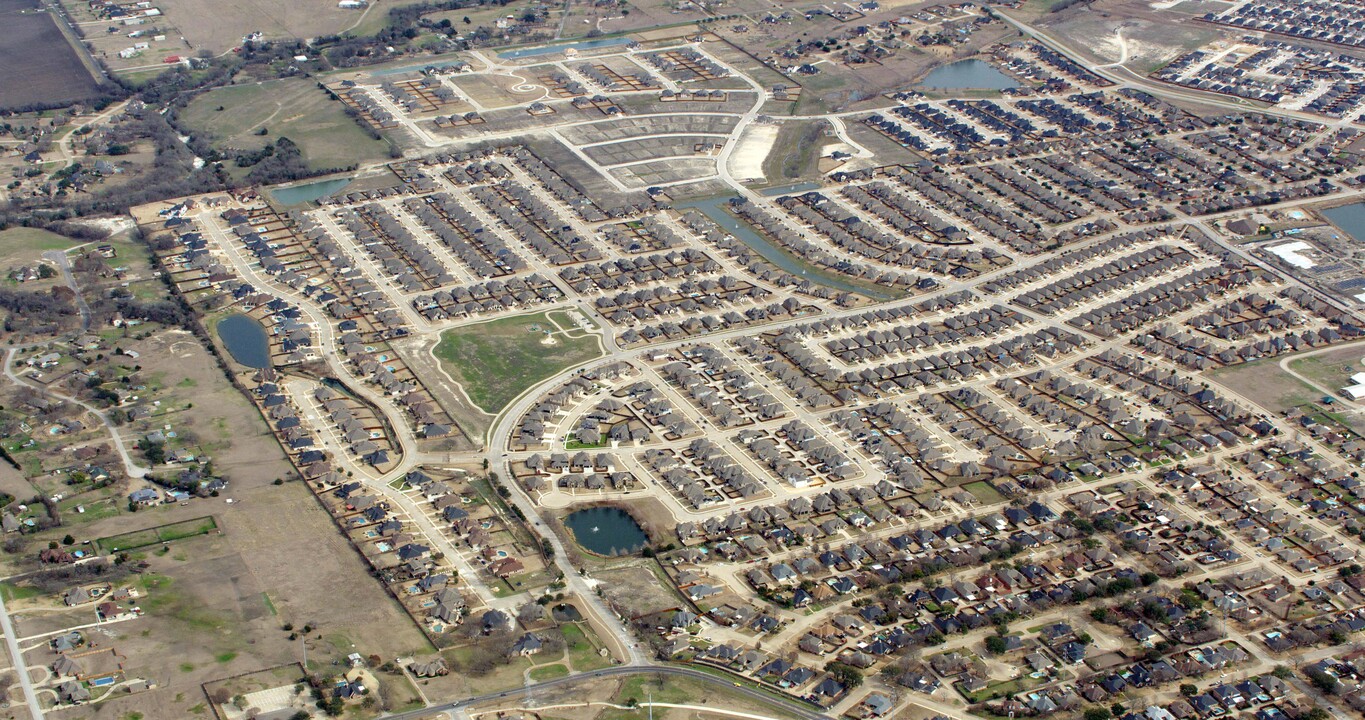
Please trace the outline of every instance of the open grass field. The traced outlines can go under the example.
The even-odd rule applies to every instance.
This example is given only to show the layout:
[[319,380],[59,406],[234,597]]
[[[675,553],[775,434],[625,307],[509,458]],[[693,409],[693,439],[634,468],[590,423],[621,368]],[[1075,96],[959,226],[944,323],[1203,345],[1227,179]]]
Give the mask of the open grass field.
[[4,78],[0,99],[0,108],[16,108],[32,104],[66,102],[92,97],[99,90],[96,81],[58,27],[53,15],[36,10],[38,3],[33,0],[0,0],[0,21],[6,29],[0,35],[0,78]]
[[199,518],[191,519],[99,539],[95,542],[102,552],[111,552],[117,550],[128,551],[159,543],[167,543],[187,538],[208,534],[217,530],[217,523],[211,515]]
[[975,496],[984,504],[995,504],[1004,502],[1006,498],[992,485],[988,482],[984,481],[977,481],[966,484],[963,489]]
[[385,26],[390,8],[412,4],[417,0],[387,0],[373,3],[365,10],[341,9],[335,1],[279,2],[268,0],[244,0],[232,3],[223,3],[212,0],[161,0],[157,4],[194,49],[207,49],[217,55],[241,44],[243,36],[253,32],[261,32],[266,39],[295,38],[305,40],[324,35],[345,33],[372,34]]
[[495,414],[527,389],[561,371],[600,356],[600,343],[596,337],[583,335],[581,331],[565,334],[543,313],[501,319],[446,331],[433,352],[445,371],[461,385],[474,403],[489,414]]
[[[790,717],[778,707],[746,696],[737,695],[726,687],[693,679],[643,673],[620,681],[619,689],[609,701],[623,705],[633,699],[642,706],[648,702],[688,705],[705,704],[740,713],[750,713],[765,717]],[[654,712],[656,720],[679,720],[706,715],[695,711],[672,708],[656,708]],[[640,717],[644,710],[628,710],[606,709],[597,716],[598,720],[629,720]],[[732,683],[732,677],[720,670],[700,668]],[[765,688],[749,683],[744,683],[750,687]],[[915,717],[907,714],[902,717]]]
[[1317,401],[1322,395],[1307,384],[1280,370],[1277,359],[1267,359],[1212,371],[1207,374],[1210,378],[1261,405],[1278,413],[1293,407]]
[[80,242],[42,229],[18,227],[0,231],[0,271],[18,265],[36,263],[44,252],[54,250],[63,250],[80,244]]
[[[287,137],[299,147],[311,169],[340,168],[388,158],[388,143],[373,139],[351,118],[344,113],[342,104],[310,80],[299,77],[258,83],[222,87],[199,96],[182,111],[181,118],[188,126],[212,136],[215,147],[256,150],[281,137]],[[266,131],[266,135],[255,134],[262,129]]]
[[1365,370],[1365,348],[1356,347],[1337,350],[1317,355],[1291,360],[1288,367],[1324,389],[1335,393],[1343,387],[1352,384],[1349,379],[1351,375]]
[[824,120],[786,122],[781,124],[775,141],[764,162],[763,172],[769,182],[779,183],[818,175],[817,165],[829,126]]

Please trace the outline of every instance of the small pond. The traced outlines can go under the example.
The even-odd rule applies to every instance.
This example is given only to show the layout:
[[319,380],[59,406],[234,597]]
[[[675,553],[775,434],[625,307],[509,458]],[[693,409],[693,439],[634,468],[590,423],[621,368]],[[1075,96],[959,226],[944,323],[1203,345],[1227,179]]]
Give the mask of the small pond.
[[919,84],[922,88],[940,89],[1001,90],[1020,87],[1016,81],[987,62],[975,58],[956,62],[933,69]]
[[568,622],[575,622],[584,619],[581,613],[573,604],[561,603],[553,607],[551,613],[554,620],[561,623]]
[[1321,212],[1327,219],[1355,240],[1365,243],[1365,203],[1357,203],[1329,209]]
[[277,188],[270,191],[273,198],[283,205],[290,206],[314,201],[332,194],[343,188],[351,182],[351,178],[339,178],[282,188]]
[[613,507],[603,506],[576,511],[567,516],[564,521],[579,545],[590,552],[605,556],[628,554],[638,551],[648,544],[648,537],[629,512]]
[[233,314],[218,322],[215,329],[220,339],[231,355],[238,363],[253,368],[265,368],[271,366],[268,336],[263,326],[251,317],[240,314]]

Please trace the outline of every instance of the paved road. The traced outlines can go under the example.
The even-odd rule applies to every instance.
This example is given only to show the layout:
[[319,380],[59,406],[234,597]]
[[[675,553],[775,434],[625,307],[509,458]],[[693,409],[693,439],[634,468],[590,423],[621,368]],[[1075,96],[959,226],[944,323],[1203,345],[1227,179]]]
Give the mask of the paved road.
[[617,666],[542,682],[507,691],[482,695],[432,706],[426,708],[384,716],[384,720],[415,720],[492,701],[518,699],[543,690],[571,685],[592,679],[643,674],[660,674],[697,680],[725,688],[729,691],[766,704],[782,708],[787,716],[807,720],[830,720],[830,716],[811,705],[791,700],[785,700],[771,694],[753,689],[746,684],[735,688],[734,683],[713,674],[689,668],[669,666]]
[[[535,689],[568,685],[586,679],[653,672],[696,678],[712,684],[724,684],[728,681],[696,670],[670,666],[654,666],[635,645],[633,635],[596,593],[596,586],[570,565],[562,540],[539,520],[541,508],[513,482],[505,443],[520,419],[548,387],[561,382],[570,374],[565,372],[527,391],[498,416],[489,432],[486,453],[461,453],[461,461],[473,461],[486,456],[491,467],[501,467],[511,492],[510,501],[524,512],[534,531],[554,550],[555,562],[573,593],[579,596],[602,637],[619,648],[618,656],[626,659],[625,665],[541,683],[525,688],[486,695],[390,716],[397,719],[418,718],[453,711],[490,700],[521,698]],[[342,358],[336,356],[332,325],[307,299],[259,278],[250,259],[242,255],[225,237],[216,238],[242,277],[298,302],[319,329],[323,359],[392,422],[404,455],[399,467],[384,476],[367,478],[375,488],[429,457],[425,453],[415,453],[400,412],[352,376]],[[1266,110],[1205,93],[1175,89],[1133,75],[1121,67],[1095,71],[1122,86],[1139,88],[1155,95],[1197,101],[1205,105],[1241,111],[1253,110],[1271,115],[1305,119],[1303,112]],[[755,95],[753,104],[744,113],[705,113],[739,118],[717,158],[717,176],[742,196],[757,200],[756,194],[736,181],[729,172],[729,161],[746,128],[758,120],[767,91],[744,73],[733,73],[747,81]],[[1031,263],[1025,261],[964,282],[950,283],[940,294],[980,285],[991,275],[1016,272]],[[1006,20],[1059,52],[1075,57],[1075,52],[1050,37],[1002,14]],[[639,351],[623,351],[608,338],[607,356],[573,370],[619,361],[634,355]],[[813,719],[827,716],[794,701],[783,703],[794,716]],[[718,343],[729,337],[754,333],[754,327],[710,334],[704,341]],[[815,116],[830,119],[841,138],[846,138],[840,117],[864,112]],[[695,337],[680,341],[658,344],[648,348],[655,351],[699,341]],[[826,318],[867,312],[865,307],[832,311],[822,316]],[[776,703],[766,694],[746,688],[734,688],[738,692]],[[1223,213],[1183,222],[1207,230],[1205,223]],[[1243,248],[1234,246],[1227,249],[1263,266]],[[1277,207],[1319,202],[1320,198],[1284,202]],[[219,233],[215,222],[203,223],[212,235]],[[486,61],[492,71],[507,69],[502,64]],[[424,131],[416,133],[430,145],[434,139]],[[882,306],[924,301],[924,296]],[[771,329],[792,323],[775,323],[764,328]],[[410,312],[403,302],[397,302],[400,311]],[[423,511],[417,507],[408,511],[415,516]],[[1342,197],[1359,191],[1348,191],[1335,196]],[[1085,66],[1092,66],[1085,58],[1078,58]],[[602,121],[580,121],[571,125]]]
[[[31,717],[35,720],[43,720],[44,716],[33,685],[32,680],[18,645],[18,640],[12,622],[1,597],[0,600],[0,629],[4,633],[8,653],[18,676]],[[5,367],[8,371],[8,362]]]
[[1341,127],[1362,124],[1344,119],[1334,120],[1310,113],[1261,105],[1219,94],[1181,88],[1148,79],[1122,66],[1098,65],[1063,42],[1038,29],[1010,16],[998,8],[993,8],[995,15],[1045,46],[1070,58],[1087,69],[1119,86],[1142,90],[1156,96],[1188,101],[1238,112],[1251,112]]
[[34,389],[41,394],[49,396],[78,405],[97,417],[105,426],[124,465],[125,471],[131,478],[141,478],[150,473],[150,469],[138,465],[133,459],[124,443],[119,430],[105,412],[83,401],[48,388],[36,386],[23,379],[13,371],[12,365],[18,349],[12,348],[7,351],[3,365],[3,374],[16,384]]
[[91,311],[81,292],[79,287],[72,274],[70,262],[66,252],[59,250],[54,250],[43,253],[43,257],[53,262],[57,267],[62,276],[64,281],[74,294],[76,303],[81,316],[82,330],[88,332],[91,325]]
[[1363,412],[1365,408],[1360,407],[1355,401],[1344,398],[1338,392],[1339,388],[1325,388],[1292,368],[1291,363],[1298,360],[1347,349],[1365,347],[1365,340],[1356,342],[1334,345],[1308,352],[1284,356],[1278,363],[1279,368],[1284,372],[1296,378],[1327,396],[1335,397],[1340,402],[1355,406],[1354,412]]

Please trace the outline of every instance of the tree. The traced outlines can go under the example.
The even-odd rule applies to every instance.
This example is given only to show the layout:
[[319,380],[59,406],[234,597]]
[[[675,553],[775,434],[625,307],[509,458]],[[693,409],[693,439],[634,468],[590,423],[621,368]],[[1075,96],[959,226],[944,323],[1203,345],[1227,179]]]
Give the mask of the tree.
[[75,539],[72,534],[68,534],[63,537],[62,544],[69,546],[75,544]]
[[1322,670],[1312,669],[1305,674],[1315,687],[1325,693],[1334,694],[1338,691],[1338,682],[1336,678]]
[[861,671],[854,667],[838,661],[832,661],[826,665],[825,669],[833,676],[835,680],[848,689],[852,689],[860,686],[863,682],[863,675]]
[[1198,694],[1198,687],[1195,685],[1187,683],[1179,685],[1179,689],[1181,694],[1186,697],[1191,697]]
[[1099,706],[1095,706],[1085,710],[1083,716],[1084,720],[1108,720],[1113,717],[1110,710]]
[[1004,638],[997,635],[993,635],[985,639],[985,647],[988,653],[995,655],[1003,654],[1008,649]]

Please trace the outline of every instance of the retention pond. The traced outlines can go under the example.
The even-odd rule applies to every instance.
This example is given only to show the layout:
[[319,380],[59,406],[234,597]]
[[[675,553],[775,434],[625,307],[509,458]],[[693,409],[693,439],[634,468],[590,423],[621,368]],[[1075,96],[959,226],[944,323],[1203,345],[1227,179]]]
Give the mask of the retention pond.
[[600,506],[576,511],[567,516],[564,522],[573,534],[577,543],[585,549],[597,555],[610,556],[634,553],[648,544],[648,537],[631,514],[619,508],[607,506]]
[[924,87],[934,89],[988,90],[1001,90],[1019,87],[1019,83],[987,62],[976,59],[969,59],[938,67],[930,72],[918,85]]
[[220,320],[215,329],[220,339],[231,355],[238,363],[251,368],[265,368],[271,366],[268,336],[263,326],[251,317],[241,314],[234,314]]

